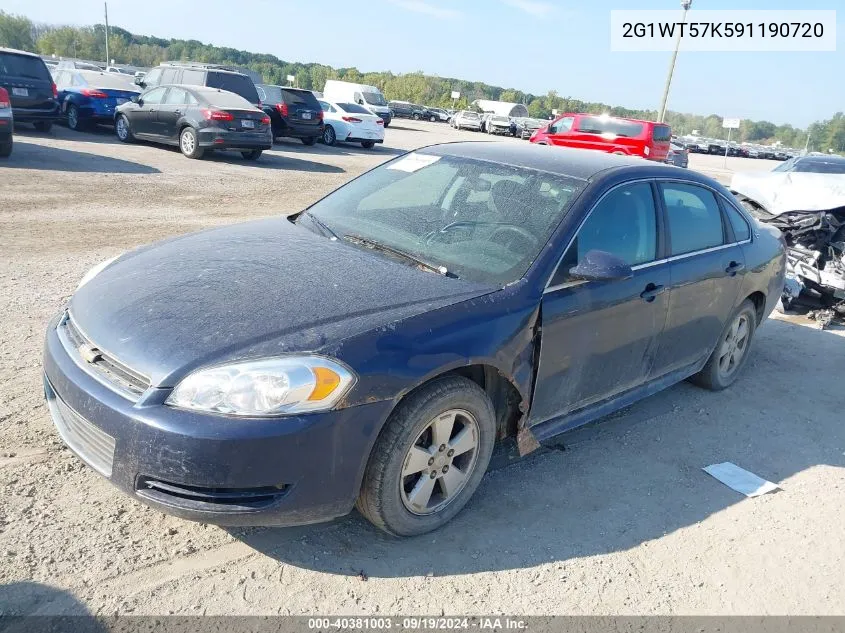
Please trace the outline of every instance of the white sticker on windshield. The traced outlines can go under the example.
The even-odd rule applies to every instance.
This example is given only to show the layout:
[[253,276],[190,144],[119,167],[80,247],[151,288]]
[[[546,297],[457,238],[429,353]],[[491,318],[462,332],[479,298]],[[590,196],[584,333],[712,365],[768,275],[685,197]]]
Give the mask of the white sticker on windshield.
[[397,170],[412,173],[435,163],[440,160],[441,156],[423,155],[415,153],[411,153],[405,157],[389,165],[387,169]]

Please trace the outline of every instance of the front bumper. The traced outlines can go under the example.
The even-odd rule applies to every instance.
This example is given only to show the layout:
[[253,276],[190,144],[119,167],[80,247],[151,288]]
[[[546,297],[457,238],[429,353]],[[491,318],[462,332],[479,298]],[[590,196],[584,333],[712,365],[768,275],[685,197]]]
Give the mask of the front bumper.
[[349,513],[356,499],[367,458],[392,404],[384,401],[335,411],[280,418],[241,419],[179,410],[163,404],[171,389],[149,388],[136,403],[114,392],[87,372],[62,343],[57,332],[58,316],[48,326],[44,355],[45,392],[57,429],[65,442],[82,459],[124,492],[159,510],[188,519],[222,525],[300,525],[328,520]]
[[198,130],[199,147],[210,149],[267,150],[272,149],[272,134],[270,130],[254,132],[243,132],[226,130],[222,128],[208,128]]

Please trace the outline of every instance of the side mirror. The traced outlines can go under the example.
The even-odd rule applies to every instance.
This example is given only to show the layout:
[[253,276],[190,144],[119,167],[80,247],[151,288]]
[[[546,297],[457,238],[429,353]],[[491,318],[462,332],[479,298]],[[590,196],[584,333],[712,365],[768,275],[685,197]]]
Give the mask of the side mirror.
[[358,103],[358,104],[363,106],[365,102],[364,101],[363,99],[359,99],[357,103]]
[[617,281],[633,278],[633,269],[620,258],[608,252],[599,250],[590,250],[585,255],[582,261],[576,266],[570,269],[569,273],[572,278],[588,281]]
[[144,78],[142,77],[136,77],[138,76],[134,77],[134,83],[137,85],[141,86],[145,86]]
[[141,104],[141,100],[139,95],[134,95],[131,99],[132,102],[140,105]]

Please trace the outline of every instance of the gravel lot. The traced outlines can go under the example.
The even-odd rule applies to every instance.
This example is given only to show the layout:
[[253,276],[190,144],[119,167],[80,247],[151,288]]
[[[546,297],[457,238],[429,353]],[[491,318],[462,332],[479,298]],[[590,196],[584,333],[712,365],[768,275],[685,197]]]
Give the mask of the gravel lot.
[[[845,335],[840,328],[821,332],[798,318],[769,320],[762,328],[743,378],[729,391],[713,394],[682,383],[596,425],[563,436],[564,450],[550,450],[490,473],[467,509],[439,533],[401,541],[384,536],[356,515],[326,525],[291,529],[226,530],[167,517],[124,496],[65,449],[54,432],[42,396],[40,359],[43,329],[91,265],[137,245],[206,227],[300,209],[355,175],[404,150],[445,140],[484,138],[438,124],[397,122],[388,129],[386,146],[367,151],[355,146],[307,148],[296,141],[283,142],[254,165],[232,155],[190,162],[173,149],[119,145],[109,131],[77,134],[61,127],[46,136],[21,128],[12,158],[0,164],[0,520],[0,613],[51,613],[72,611],[74,598],[93,613],[292,614],[840,614],[845,613],[845,437],[842,369],[845,365]],[[705,465],[729,460],[783,486],[782,492],[747,500],[700,471]],[[692,155],[691,165],[723,180],[730,176],[721,157]],[[767,162],[731,158],[729,169],[769,169]]]

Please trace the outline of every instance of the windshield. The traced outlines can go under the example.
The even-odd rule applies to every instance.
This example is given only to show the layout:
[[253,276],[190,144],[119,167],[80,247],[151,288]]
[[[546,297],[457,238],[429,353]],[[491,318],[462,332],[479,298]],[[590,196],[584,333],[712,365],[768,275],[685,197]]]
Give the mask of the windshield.
[[119,74],[111,73],[87,71],[78,71],[78,73],[89,87],[120,90],[138,92],[137,87],[133,84],[132,80]]
[[[353,244],[368,240],[412,256],[435,267],[443,267],[451,274],[477,282],[504,285],[521,279],[570,207],[572,201],[583,185],[582,181],[529,169],[458,157],[416,152],[396,159],[352,181],[312,206],[301,218],[312,217],[341,239],[351,239]],[[303,225],[314,227],[307,219]]]
[[363,95],[365,102],[371,105],[386,106],[387,102],[381,93],[364,91]]
[[793,164],[791,171],[810,173],[833,174],[841,175],[845,174],[845,160],[838,160],[812,159],[799,161]]

